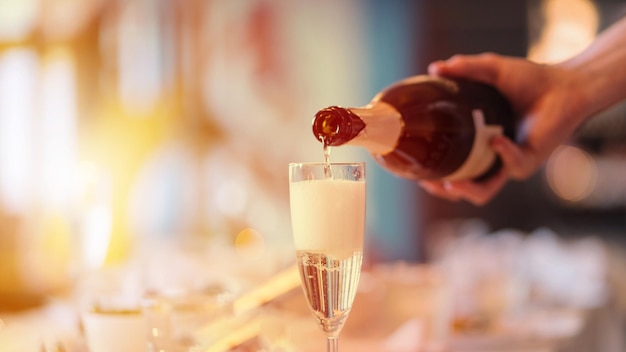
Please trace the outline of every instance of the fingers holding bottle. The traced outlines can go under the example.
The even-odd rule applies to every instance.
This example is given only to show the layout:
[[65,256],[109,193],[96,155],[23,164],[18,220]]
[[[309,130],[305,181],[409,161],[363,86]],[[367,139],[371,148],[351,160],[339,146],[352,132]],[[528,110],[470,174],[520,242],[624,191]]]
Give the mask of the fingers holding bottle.
[[476,205],[485,205],[495,197],[502,189],[509,179],[523,180],[529,177],[535,172],[538,167],[536,163],[537,158],[528,147],[518,145],[509,139],[503,136],[497,136],[492,139],[490,144],[502,160],[502,169],[489,179],[478,182],[470,180],[448,181],[431,181],[427,180],[419,182],[420,186],[430,194],[442,198],[452,201],[457,201],[464,200]]
[[477,182],[467,180],[457,181],[420,181],[419,184],[425,191],[432,195],[452,201],[459,201],[464,200],[479,206],[487,204],[501,189],[506,183],[508,178],[503,169],[499,172],[485,181]]

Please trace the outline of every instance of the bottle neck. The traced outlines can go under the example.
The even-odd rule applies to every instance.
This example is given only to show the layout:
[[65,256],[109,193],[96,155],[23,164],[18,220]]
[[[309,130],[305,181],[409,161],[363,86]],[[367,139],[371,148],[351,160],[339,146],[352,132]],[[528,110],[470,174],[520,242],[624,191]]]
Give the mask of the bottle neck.
[[358,115],[352,113],[350,109],[336,106],[331,106],[317,112],[313,121],[312,130],[315,137],[326,146],[340,146],[352,140],[359,132],[365,128],[365,124]]
[[375,101],[370,104],[361,108],[350,108],[349,110],[360,118],[365,124],[365,128],[351,140],[345,143],[347,145],[359,146],[368,149],[369,152],[376,155],[383,155],[393,151],[396,147],[399,139],[404,128],[404,122],[399,112],[389,104],[381,101]]

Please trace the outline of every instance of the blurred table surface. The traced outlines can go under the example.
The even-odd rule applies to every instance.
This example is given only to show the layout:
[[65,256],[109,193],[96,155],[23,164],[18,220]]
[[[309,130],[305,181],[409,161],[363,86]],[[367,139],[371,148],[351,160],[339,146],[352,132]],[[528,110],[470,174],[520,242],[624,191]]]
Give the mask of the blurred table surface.
[[[537,313],[534,334],[525,333],[485,331],[448,331],[444,348],[431,350],[445,352],[574,352],[591,351],[614,352],[623,351],[622,321],[614,306],[608,305],[585,311],[564,310]],[[0,315],[0,352],[88,352],[83,336],[82,326],[75,307],[69,302],[54,299],[46,306],[29,311]],[[423,323],[416,319],[410,319],[392,327],[384,327],[383,332],[378,333],[371,330],[380,328],[380,323],[372,323],[377,317],[377,307],[368,306],[371,302],[358,296],[353,311],[340,338],[341,350],[345,352],[416,352],[420,351]],[[277,344],[275,351],[319,351],[325,348],[324,338],[306,309],[303,296],[296,291],[286,300],[267,309],[273,329],[279,329],[283,335],[270,342]],[[263,349],[258,341],[231,350],[234,351],[267,351],[267,338]],[[545,329],[543,335],[536,329]],[[285,329],[291,329],[287,334]]]
[[[430,266],[401,263],[388,263],[368,268],[363,271],[355,304],[340,337],[340,347],[343,352],[422,352],[427,340],[432,352],[623,352],[626,348],[623,334],[625,323],[623,312],[626,300],[626,256],[622,248],[609,248],[607,264],[609,269],[607,276],[612,288],[601,304],[584,308],[567,306],[528,306],[500,322],[496,326],[463,324],[451,315],[449,293],[441,290],[436,277],[429,276]],[[46,305],[30,310],[15,312],[0,312],[0,352],[88,352],[84,339],[83,327],[76,305],[69,299],[51,298]],[[325,349],[325,341],[308,310],[301,289],[295,289],[260,308],[258,315],[263,323],[258,336],[231,351],[319,351]],[[492,290],[488,290],[487,303],[499,302]],[[496,310],[504,308],[495,304]]]

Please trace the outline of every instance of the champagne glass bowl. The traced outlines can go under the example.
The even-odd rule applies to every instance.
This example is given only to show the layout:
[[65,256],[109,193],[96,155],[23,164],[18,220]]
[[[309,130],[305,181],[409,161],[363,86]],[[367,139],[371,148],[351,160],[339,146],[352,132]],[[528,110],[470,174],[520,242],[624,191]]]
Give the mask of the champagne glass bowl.
[[357,290],[362,265],[365,219],[366,187],[364,162],[354,163],[290,163],[289,168],[291,218],[294,242],[302,287],[310,309],[327,338],[327,351],[332,352],[338,351],[338,337],[351,309]]

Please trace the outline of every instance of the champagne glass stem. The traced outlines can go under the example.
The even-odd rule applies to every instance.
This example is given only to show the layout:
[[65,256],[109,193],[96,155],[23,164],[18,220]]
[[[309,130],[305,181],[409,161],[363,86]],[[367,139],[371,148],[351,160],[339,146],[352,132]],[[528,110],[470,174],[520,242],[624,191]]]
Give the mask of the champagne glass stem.
[[336,336],[331,336],[327,337],[327,352],[338,352],[338,337]]

